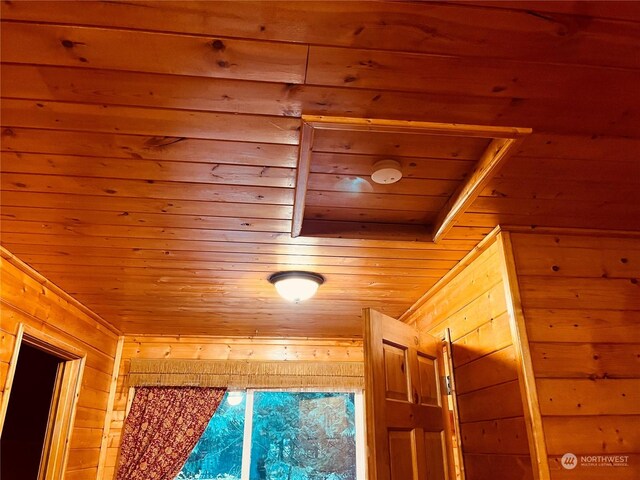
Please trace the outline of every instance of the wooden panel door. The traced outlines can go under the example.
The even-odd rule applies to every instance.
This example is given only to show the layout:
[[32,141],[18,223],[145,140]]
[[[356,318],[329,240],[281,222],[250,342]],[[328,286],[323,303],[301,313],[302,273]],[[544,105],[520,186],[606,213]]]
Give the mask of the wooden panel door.
[[420,335],[416,329],[371,309],[364,309],[365,333],[364,337],[366,382],[365,386],[368,448],[368,479],[373,480],[448,480],[444,427],[443,394],[440,379],[440,368],[442,353],[441,342],[428,335]]

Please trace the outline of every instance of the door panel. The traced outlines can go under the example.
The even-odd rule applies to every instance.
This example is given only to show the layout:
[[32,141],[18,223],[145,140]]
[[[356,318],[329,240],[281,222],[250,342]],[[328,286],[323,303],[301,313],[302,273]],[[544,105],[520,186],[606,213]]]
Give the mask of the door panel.
[[420,404],[427,405],[440,406],[439,378],[438,371],[437,359],[430,358],[420,353],[418,355],[419,374],[420,380]]
[[445,478],[445,467],[444,460],[446,457],[443,447],[444,443],[444,432],[424,432],[424,438],[425,454],[426,460],[427,474],[426,476],[427,480],[440,480]]
[[385,342],[383,345],[384,353],[384,362],[386,389],[386,398],[394,399],[398,400],[409,401],[408,393],[409,391],[409,380],[407,376],[407,366],[406,350]]
[[415,478],[415,472],[417,469],[416,451],[414,449],[415,442],[413,436],[413,432],[409,431],[389,431],[389,438],[390,464],[391,478],[396,479],[410,479]]
[[369,459],[368,478],[372,480],[448,480],[444,438],[444,412],[442,407],[439,364],[442,348],[441,342],[431,336],[419,334],[414,328],[371,309],[365,309],[365,356],[367,415],[367,428]]

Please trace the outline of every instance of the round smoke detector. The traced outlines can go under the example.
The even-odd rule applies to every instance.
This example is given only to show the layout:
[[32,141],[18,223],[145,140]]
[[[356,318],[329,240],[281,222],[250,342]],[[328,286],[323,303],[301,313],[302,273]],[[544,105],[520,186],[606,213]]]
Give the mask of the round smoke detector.
[[376,162],[373,166],[373,173],[371,174],[371,178],[375,183],[382,184],[392,184],[398,182],[402,177],[401,164],[394,160],[387,159]]

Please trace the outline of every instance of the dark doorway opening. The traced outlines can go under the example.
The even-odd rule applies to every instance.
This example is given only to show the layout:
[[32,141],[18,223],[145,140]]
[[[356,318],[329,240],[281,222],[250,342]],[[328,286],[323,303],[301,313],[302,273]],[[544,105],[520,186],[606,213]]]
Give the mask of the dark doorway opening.
[[37,480],[50,417],[50,411],[60,365],[64,360],[23,342],[20,347],[0,445],[0,456],[1,460],[0,477],[4,480]]

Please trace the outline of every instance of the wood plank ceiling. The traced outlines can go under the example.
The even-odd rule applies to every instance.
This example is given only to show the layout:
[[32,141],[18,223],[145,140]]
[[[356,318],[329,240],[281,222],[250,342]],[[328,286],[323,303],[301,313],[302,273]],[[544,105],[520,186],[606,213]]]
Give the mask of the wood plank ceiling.
[[[634,2],[466,2],[455,3],[379,2],[2,2],[2,225],[2,245],[126,333],[251,335],[360,336],[360,308],[370,306],[397,318],[497,224],[640,230],[640,6]],[[300,124],[302,114],[531,127],[534,131],[440,243],[290,237]],[[311,269],[328,278],[316,298],[298,306],[280,300],[266,280],[268,274],[284,269]],[[343,152],[349,161],[338,170],[329,158],[320,158],[313,174],[313,189],[331,200],[331,185],[362,175],[368,152]],[[390,214],[372,192],[359,196],[383,218]],[[441,164],[455,173],[461,160]]]

